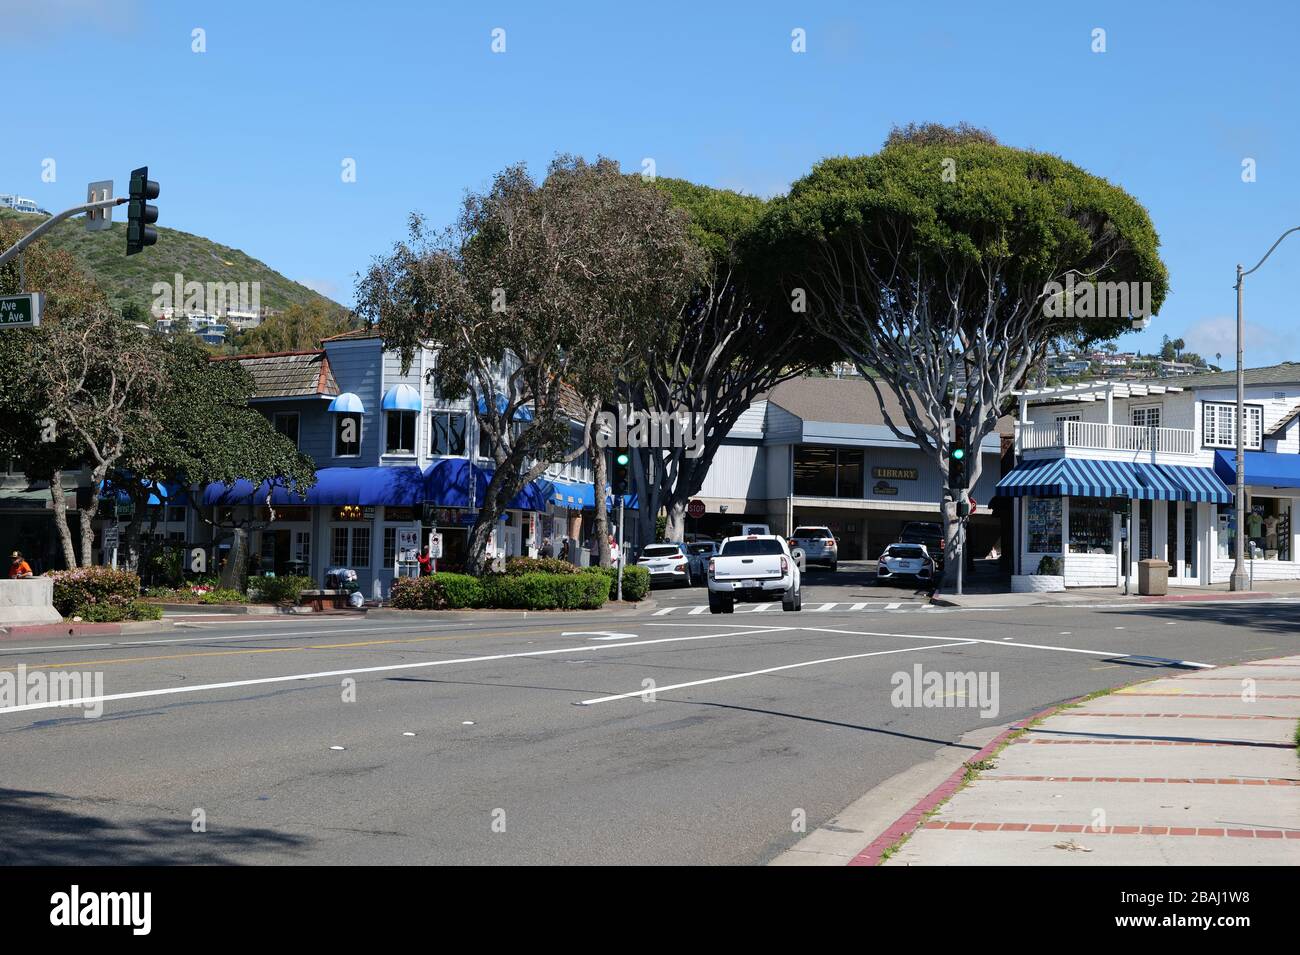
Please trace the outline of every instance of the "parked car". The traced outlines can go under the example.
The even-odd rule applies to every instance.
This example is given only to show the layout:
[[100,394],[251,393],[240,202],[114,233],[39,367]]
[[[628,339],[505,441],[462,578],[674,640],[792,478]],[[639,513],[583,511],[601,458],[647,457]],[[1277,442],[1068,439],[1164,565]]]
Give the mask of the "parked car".
[[903,527],[897,543],[923,544],[935,562],[937,570],[942,571],[944,564],[944,536],[941,524],[932,522],[908,522]]
[[708,562],[709,609],[711,613],[733,613],[735,601],[766,602],[779,595],[785,612],[801,610],[801,573],[785,539],[775,535],[748,535],[741,537],[730,537],[723,541],[719,554]]
[[807,564],[822,564],[828,566],[831,571],[836,571],[838,560],[838,544],[830,529],[824,526],[809,525],[796,527],[791,539],[791,547],[796,547],[803,551]]
[[692,579],[695,584],[700,584],[705,582],[707,578],[707,569],[709,560],[718,554],[718,544],[714,541],[701,539],[686,544],[686,550],[689,562]]
[[691,587],[693,580],[689,559],[686,552],[686,545],[680,542],[664,542],[644,546],[636,563],[649,571],[651,585],[671,583]]
[[936,566],[925,545],[920,543],[895,543],[887,546],[878,559],[877,574],[876,579],[878,583],[901,577],[914,579],[919,583],[928,583],[934,579]]

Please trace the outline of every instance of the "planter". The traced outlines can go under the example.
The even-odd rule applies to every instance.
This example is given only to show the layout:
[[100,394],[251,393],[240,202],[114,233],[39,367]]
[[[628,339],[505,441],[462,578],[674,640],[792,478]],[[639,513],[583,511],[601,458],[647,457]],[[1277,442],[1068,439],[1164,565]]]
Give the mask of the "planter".
[[1011,580],[1011,592],[1022,593],[1062,592],[1066,589],[1064,576],[1056,575],[1012,575]]

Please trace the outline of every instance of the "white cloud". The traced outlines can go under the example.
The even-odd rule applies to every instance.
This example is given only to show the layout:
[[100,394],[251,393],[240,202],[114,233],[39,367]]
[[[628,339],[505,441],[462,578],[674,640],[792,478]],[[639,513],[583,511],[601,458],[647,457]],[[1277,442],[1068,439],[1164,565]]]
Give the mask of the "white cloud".
[[340,288],[338,284],[331,280],[323,278],[304,278],[299,280],[300,284],[322,295],[337,301]]
[[[1204,317],[1191,325],[1181,336],[1185,342],[1188,350],[1199,354],[1208,361],[1223,367],[1235,366],[1236,342],[1236,321],[1234,317]],[[1293,349],[1292,343],[1284,343],[1281,337],[1270,328],[1249,321],[1245,322],[1244,350],[1244,367],[1256,367],[1276,364],[1286,358]],[[1222,359],[1216,359],[1216,354],[1222,355]]]

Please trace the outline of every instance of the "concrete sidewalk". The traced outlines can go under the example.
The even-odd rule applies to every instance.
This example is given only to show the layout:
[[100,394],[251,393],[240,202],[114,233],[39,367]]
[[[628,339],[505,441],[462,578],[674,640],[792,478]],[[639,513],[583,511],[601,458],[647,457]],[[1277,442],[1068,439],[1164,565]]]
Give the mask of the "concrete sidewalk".
[[1140,684],[1061,709],[1030,727],[985,762],[993,764],[939,808],[883,863],[889,865],[1300,865],[1300,763],[1297,758],[1297,722],[1300,718],[1300,659],[1299,655],[1222,668],[1211,668]]
[[938,591],[931,599],[938,606],[970,608],[977,607],[1068,606],[1111,605],[1162,603],[1214,602],[1232,600],[1261,600],[1300,597],[1300,581],[1267,581],[1267,589],[1232,592],[1226,584],[1191,587],[1171,587],[1165,596],[1146,596],[1133,593],[1126,595],[1121,587],[1073,588],[1064,591],[1039,593],[979,592],[960,595]]

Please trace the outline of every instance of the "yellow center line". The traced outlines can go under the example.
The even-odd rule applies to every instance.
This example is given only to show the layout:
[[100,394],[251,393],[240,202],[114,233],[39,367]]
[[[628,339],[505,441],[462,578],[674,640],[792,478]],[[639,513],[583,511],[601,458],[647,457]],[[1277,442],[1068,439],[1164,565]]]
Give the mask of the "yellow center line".
[[[102,666],[116,664],[173,660],[202,657],[293,652],[312,650],[328,650],[399,644],[411,644],[442,641],[471,639],[481,637],[521,636],[520,631],[489,631],[479,633],[404,639],[391,639],[334,644],[318,644],[290,647],[254,648],[196,652],[190,653],[75,661],[62,661],[55,663],[25,664],[27,670],[44,669],[67,669],[77,667]],[[11,666],[7,664],[0,667],[0,671],[10,669],[24,664],[16,663]]]

